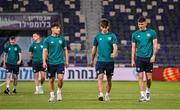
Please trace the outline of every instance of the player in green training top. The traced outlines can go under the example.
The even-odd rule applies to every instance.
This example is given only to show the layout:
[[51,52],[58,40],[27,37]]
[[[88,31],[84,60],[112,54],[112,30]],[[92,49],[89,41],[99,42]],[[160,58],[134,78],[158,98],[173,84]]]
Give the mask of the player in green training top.
[[[140,93],[140,97],[139,101],[141,102],[145,101],[150,100],[150,89],[152,80],[153,64],[155,61],[157,50],[157,45],[158,45],[157,41],[157,37],[156,33],[153,29],[147,28],[147,23],[145,18],[144,17],[140,17],[138,20],[138,24],[139,30],[135,31],[132,35],[132,57],[131,62],[132,66],[136,66],[136,70],[138,74],[137,73],[138,78]],[[144,78],[144,74],[145,72],[147,83],[147,87],[145,92],[144,86],[144,82],[143,79]]]
[[[56,23],[53,23],[51,26],[51,35],[47,37],[44,41],[43,54],[43,65],[46,69],[47,66],[47,71],[49,79],[49,83],[50,97],[49,101],[52,102],[54,101],[54,82],[56,74],[57,74],[58,82],[57,99],[59,101],[63,100],[62,99],[61,90],[63,85],[64,73],[64,66],[68,67],[68,51],[66,43],[64,37],[59,35],[60,33],[60,25]],[[47,64],[46,62],[47,60]]]
[[[32,36],[33,42],[30,47],[29,50],[29,57],[30,59],[28,60],[32,61],[32,66],[34,74],[35,88],[36,92],[35,90],[35,94],[42,94],[44,93],[42,87],[43,84],[45,80],[45,68],[43,68],[42,57],[43,46],[43,42],[41,38],[39,33],[34,33]],[[40,77],[41,75],[41,78],[39,82],[39,77]],[[40,72],[40,76],[39,75]]]
[[11,74],[12,72],[14,76],[13,87],[14,85],[13,92],[14,93],[16,93],[16,89],[18,77],[19,71],[19,67],[21,63],[22,59],[21,50],[20,46],[17,44],[16,43],[16,38],[14,37],[10,37],[9,40],[9,44],[5,45],[4,50],[3,66],[5,69],[6,67],[7,73],[6,86],[6,90],[3,92],[6,94],[10,94],[10,86]]
[[[103,100],[107,101],[111,98],[109,98],[109,94],[111,90],[112,84],[112,77],[114,70],[114,59],[117,55],[117,40],[116,35],[110,32],[109,31],[109,21],[105,19],[100,22],[100,28],[101,32],[99,34],[98,33],[94,39],[92,51],[92,59],[90,64],[92,67],[94,63],[94,59],[96,55],[97,49],[98,51],[98,56],[96,64],[96,71],[98,75],[98,88],[99,92],[98,99],[99,101],[103,101]],[[103,84],[104,74],[106,74],[107,78],[107,84],[105,96],[104,98],[103,91]]]

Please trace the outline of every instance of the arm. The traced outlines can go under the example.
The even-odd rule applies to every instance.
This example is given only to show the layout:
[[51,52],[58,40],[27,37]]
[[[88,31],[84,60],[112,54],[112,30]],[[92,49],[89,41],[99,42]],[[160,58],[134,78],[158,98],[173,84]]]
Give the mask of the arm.
[[117,49],[117,44],[113,44],[113,51],[111,55],[111,58],[115,58],[117,56],[117,52],[118,48]]
[[33,60],[32,59],[32,52],[29,52],[29,61]]
[[69,65],[68,50],[67,48],[68,47],[64,48],[65,60],[65,66],[68,67]]
[[153,54],[150,60],[151,63],[154,63],[155,61],[157,51],[158,43],[157,39],[154,39],[153,42]]
[[47,68],[47,62],[46,64],[48,53],[48,52],[47,48],[43,48],[43,56],[42,54],[43,58],[43,67],[46,68]]
[[8,54],[4,52],[3,57],[3,68],[6,68],[6,64],[7,56],[6,58],[7,55]]
[[32,66],[32,56],[33,56],[31,51],[30,53],[29,51],[29,59],[28,66]]
[[90,66],[93,66],[94,64],[94,60],[96,55],[97,49],[97,47],[95,46],[93,46],[92,50],[91,59],[92,57],[90,64]]
[[22,53],[17,54],[19,55],[19,59],[17,63],[19,66],[21,64],[22,60]]
[[134,68],[135,64],[135,60],[136,50],[136,44],[134,43],[132,43],[132,47],[131,60],[131,64]]

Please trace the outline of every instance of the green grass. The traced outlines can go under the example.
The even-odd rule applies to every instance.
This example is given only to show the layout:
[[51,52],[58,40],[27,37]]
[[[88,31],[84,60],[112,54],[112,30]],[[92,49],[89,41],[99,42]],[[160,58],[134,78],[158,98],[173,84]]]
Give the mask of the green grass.
[[178,82],[153,82],[151,93],[152,91],[152,94],[151,101],[147,102],[138,102],[138,97],[139,93],[138,91],[137,82],[113,82],[113,85],[111,93],[111,101],[105,102],[101,102],[97,100],[97,82],[95,81],[76,81],[65,81],[63,89],[63,100],[62,102],[48,103],[49,95],[48,89],[46,81],[44,85],[45,94],[43,95],[34,95],[34,83],[32,82],[19,82],[18,85],[18,89],[17,87],[18,94],[14,95],[13,94],[9,95],[4,95],[3,92],[5,88],[5,85],[1,87],[0,92],[0,109],[55,109],[59,108],[66,109],[180,109],[180,87]]

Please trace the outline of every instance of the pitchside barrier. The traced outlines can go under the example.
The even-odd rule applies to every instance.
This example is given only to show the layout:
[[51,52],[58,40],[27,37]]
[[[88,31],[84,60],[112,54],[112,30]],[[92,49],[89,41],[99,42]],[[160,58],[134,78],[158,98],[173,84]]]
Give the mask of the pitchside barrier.
[[[95,80],[97,79],[97,75],[94,68],[88,67],[68,67],[70,68],[66,68],[65,71],[64,80]],[[118,80],[125,81],[132,81],[137,80],[136,75],[135,68],[115,68],[113,78],[111,79],[115,80],[120,81]],[[34,78],[33,71],[31,67],[21,67],[19,73],[18,80],[24,81],[29,80],[34,80]],[[5,81],[6,79],[6,70],[4,68],[0,68],[0,79],[1,81]],[[46,81],[48,78],[49,77],[46,77]],[[13,75],[11,75],[12,77],[10,78],[13,78]],[[106,79],[106,78],[107,77],[103,78]]]
[[[66,68],[65,71],[64,79],[67,80],[72,80],[70,81],[77,80],[95,80],[97,79],[97,75],[94,68],[88,67],[69,67],[71,68]],[[154,68],[153,71],[153,80],[162,81],[180,81],[180,68]],[[136,75],[137,75],[135,68],[115,68],[113,78],[112,76],[112,80],[119,81],[136,81],[137,79]],[[34,78],[33,71],[31,67],[21,67],[19,73],[19,79],[17,79],[23,81],[30,80],[34,80]],[[4,68],[0,68],[0,81],[5,81],[6,79],[6,71]],[[48,78],[49,77],[46,77],[46,81]],[[10,78],[13,78],[13,74],[12,77]],[[106,78],[107,77],[103,78],[106,79]]]

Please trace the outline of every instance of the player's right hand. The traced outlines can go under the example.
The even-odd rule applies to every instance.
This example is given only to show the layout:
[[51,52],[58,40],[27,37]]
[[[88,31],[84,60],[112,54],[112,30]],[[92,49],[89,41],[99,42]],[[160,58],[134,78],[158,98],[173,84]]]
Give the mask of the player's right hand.
[[47,68],[47,63],[44,63],[43,61],[43,68]]
[[134,67],[135,67],[136,63],[135,65],[135,61],[131,61],[131,66]]
[[3,68],[6,68],[6,64],[3,64]]
[[94,66],[94,62],[92,60],[89,64],[90,67],[93,67]]

